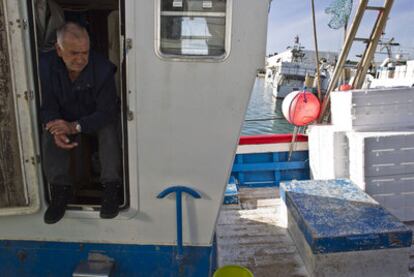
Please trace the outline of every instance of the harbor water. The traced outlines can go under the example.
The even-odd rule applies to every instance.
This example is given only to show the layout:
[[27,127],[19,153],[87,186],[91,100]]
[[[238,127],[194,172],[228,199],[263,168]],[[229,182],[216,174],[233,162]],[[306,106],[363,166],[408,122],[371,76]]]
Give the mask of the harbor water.
[[274,134],[281,134],[292,133],[293,129],[293,125],[289,124],[284,118],[281,109],[282,99],[276,99],[272,94],[272,87],[265,84],[265,78],[256,78],[246,116],[242,131],[242,135]]

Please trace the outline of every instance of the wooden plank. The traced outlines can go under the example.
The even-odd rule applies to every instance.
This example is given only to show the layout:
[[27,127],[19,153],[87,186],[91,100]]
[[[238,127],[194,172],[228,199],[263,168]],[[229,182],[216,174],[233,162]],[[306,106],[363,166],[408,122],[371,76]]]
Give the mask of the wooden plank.
[[0,208],[7,207],[24,206],[26,203],[22,178],[18,140],[14,107],[13,91],[12,90],[7,39],[4,16],[3,0],[0,4]]

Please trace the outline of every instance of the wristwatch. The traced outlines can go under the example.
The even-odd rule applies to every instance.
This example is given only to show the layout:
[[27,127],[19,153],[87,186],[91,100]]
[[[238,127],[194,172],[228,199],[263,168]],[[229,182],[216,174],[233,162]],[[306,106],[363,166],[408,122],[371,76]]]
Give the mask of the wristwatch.
[[81,133],[82,129],[80,124],[78,122],[74,122],[74,126],[76,131],[78,132],[76,133]]

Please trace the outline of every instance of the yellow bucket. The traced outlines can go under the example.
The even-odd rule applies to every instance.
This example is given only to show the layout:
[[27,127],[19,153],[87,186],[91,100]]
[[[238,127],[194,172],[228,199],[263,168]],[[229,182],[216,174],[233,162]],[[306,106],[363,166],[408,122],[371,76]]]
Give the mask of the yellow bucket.
[[236,265],[226,265],[216,270],[216,271],[213,276],[214,277],[254,277],[254,276],[251,271],[244,267]]

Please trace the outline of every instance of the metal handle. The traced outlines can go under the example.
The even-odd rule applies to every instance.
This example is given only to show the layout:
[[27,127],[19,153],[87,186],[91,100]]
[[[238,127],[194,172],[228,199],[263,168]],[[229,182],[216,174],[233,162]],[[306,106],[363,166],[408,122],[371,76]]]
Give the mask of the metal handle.
[[179,265],[180,266],[184,257],[183,254],[182,230],[182,193],[186,193],[197,199],[201,198],[200,194],[194,190],[190,188],[182,186],[175,186],[168,188],[158,194],[157,198],[161,199],[172,193],[176,193],[176,214],[177,236],[177,252],[176,259]]

